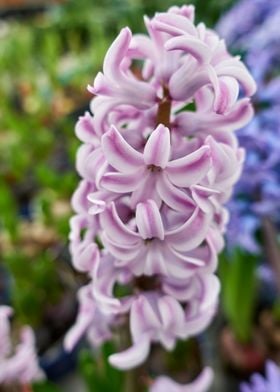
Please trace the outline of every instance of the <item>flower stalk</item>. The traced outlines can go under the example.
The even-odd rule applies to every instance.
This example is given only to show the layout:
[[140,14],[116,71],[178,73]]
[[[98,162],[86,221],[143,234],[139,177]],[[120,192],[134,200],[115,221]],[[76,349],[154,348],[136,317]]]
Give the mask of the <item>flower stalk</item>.
[[169,96],[168,90],[165,87],[163,90],[163,98],[159,104],[158,107],[156,123],[156,125],[162,124],[167,127],[170,128],[170,124],[171,106],[171,100]]

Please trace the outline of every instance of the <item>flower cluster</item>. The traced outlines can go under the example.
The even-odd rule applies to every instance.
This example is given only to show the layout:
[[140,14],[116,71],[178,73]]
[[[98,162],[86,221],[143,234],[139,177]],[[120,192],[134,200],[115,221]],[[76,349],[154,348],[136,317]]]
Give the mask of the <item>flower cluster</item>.
[[[279,30],[280,4],[278,0],[267,1],[263,0],[243,0],[238,3],[222,18],[217,27],[218,31],[231,45],[234,50],[245,53],[245,60],[259,86],[258,91],[253,100],[256,107],[256,116],[250,124],[238,132],[239,143],[247,150],[247,155],[242,176],[235,190],[235,196],[229,207],[233,218],[229,226],[228,235],[229,242],[232,247],[238,245],[255,254],[260,250],[259,245],[255,239],[256,231],[260,228],[263,217],[268,217],[279,225],[279,215],[280,203],[279,199],[280,187],[280,90],[280,48],[279,44],[280,36]],[[236,20],[240,21],[237,28]]]
[[[144,18],[148,35],[133,35],[128,28],[122,29],[105,56],[103,69],[88,88],[95,96],[91,103],[92,115],[88,112],[77,122],[76,133],[82,144],[77,153],[77,169],[82,179],[72,199],[73,210],[77,213],[71,220],[70,247],[74,268],[88,274],[91,282],[79,291],[80,309],[76,323],[66,337],[65,345],[70,351],[84,333],[95,347],[111,337],[113,329],[121,328],[128,319],[132,343],[130,348],[110,356],[109,361],[115,367],[125,370],[139,365],[147,359],[152,342],[160,342],[168,351],[173,349],[177,339],[184,339],[198,334],[206,328],[215,313],[220,284],[215,274],[218,254],[224,246],[223,236],[228,218],[228,213],[224,205],[232,194],[233,187],[240,175],[244,158],[244,150],[239,147],[234,131],[248,123],[252,116],[250,98],[256,88],[254,80],[238,57],[232,57],[227,51],[224,41],[202,23],[194,25],[194,6],[171,7],[168,12],[156,14],[152,19]],[[167,390],[160,385],[168,385],[169,390],[190,390],[161,378],[152,387],[152,391]],[[205,391],[207,382],[211,378],[207,372],[189,388],[193,391]],[[117,289],[126,286],[126,295],[118,296]]]
[[251,384],[246,383],[242,383],[240,389],[241,392],[278,392],[280,389],[280,369],[275,363],[271,361],[267,361],[266,366],[266,379],[259,374],[254,374],[251,378]]
[[0,350],[0,384],[7,384],[14,383],[27,384],[34,381],[38,381],[44,378],[44,374],[38,365],[33,332],[31,328],[26,326],[21,331],[21,340],[13,352],[10,334],[10,325],[9,318],[12,314],[12,309],[7,306],[2,305],[0,308],[0,343],[1,341]]

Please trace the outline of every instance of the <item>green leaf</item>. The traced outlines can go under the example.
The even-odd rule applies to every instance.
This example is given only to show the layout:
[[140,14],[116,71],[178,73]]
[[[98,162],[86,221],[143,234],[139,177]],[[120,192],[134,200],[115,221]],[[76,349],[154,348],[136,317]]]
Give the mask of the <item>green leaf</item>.
[[227,319],[237,339],[242,342],[248,342],[251,338],[255,306],[257,283],[256,269],[257,265],[257,258],[252,255],[236,249],[232,256],[230,257],[223,254],[220,259],[219,274],[222,285],[222,292],[221,296],[223,309]]
[[122,392],[123,388],[124,374],[115,369],[111,367],[108,361],[108,356],[116,351],[113,344],[109,342],[104,344],[100,353],[93,353],[85,349],[80,352],[79,361],[79,369],[82,376],[87,386],[87,392]]

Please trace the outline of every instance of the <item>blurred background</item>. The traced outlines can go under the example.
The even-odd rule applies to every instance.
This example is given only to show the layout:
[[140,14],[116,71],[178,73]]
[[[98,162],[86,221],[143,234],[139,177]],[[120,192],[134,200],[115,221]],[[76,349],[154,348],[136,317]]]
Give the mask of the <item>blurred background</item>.
[[[266,358],[280,359],[280,310],[278,298],[280,287],[280,256],[278,240],[279,218],[280,118],[279,45],[280,1],[193,0],[192,2],[164,0],[0,0],[0,304],[10,304],[16,311],[12,326],[16,329],[25,324],[31,325],[35,330],[40,359],[49,381],[34,387],[34,391],[121,391],[119,376],[106,367],[97,375],[92,372],[95,360],[84,342],[70,356],[62,350],[63,336],[75,319],[77,307],[76,291],[85,281],[85,277],[72,270],[68,249],[69,219],[71,215],[70,198],[79,180],[75,170],[75,155],[79,144],[74,134],[74,124],[87,108],[91,97],[86,88],[101,67],[105,52],[120,29],[127,25],[135,32],[144,31],[143,16],[166,10],[173,5],[194,4],[196,8],[196,21],[203,21],[210,27],[217,27],[221,35],[227,39],[231,51],[242,55],[261,88],[254,100],[257,117],[246,129],[239,132],[240,143],[248,149],[245,171],[230,206],[232,218],[230,224],[226,250],[221,257],[219,274],[223,285],[220,313],[210,330],[197,339],[196,345],[203,360],[215,367],[218,375],[213,391],[230,391],[230,387],[223,389],[230,379],[234,392],[239,381],[262,367]],[[114,388],[105,383],[108,373],[116,380]],[[110,347],[105,346],[104,356],[108,355]],[[96,386],[94,379],[99,381],[103,387]]]

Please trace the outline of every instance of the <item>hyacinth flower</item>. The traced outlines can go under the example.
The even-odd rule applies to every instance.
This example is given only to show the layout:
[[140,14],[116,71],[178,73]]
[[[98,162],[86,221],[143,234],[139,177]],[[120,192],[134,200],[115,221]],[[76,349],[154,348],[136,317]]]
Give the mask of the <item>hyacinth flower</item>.
[[[276,0],[267,1],[263,0],[252,1],[248,0],[242,0],[237,3],[227,14],[223,16],[217,25],[217,29],[235,51],[244,53],[244,60],[258,83],[259,87],[257,94],[253,97],[253,102],[256,108],[256,116],[252,122],[237,132],[240,145],[247,150],[247,155],[242,176],[235,190],[234,197],[229,206],[232,217],[228,232],[228,239],[230,247],[239,246],[252,253],[260,253],[261,246],[256,239],[256,233],[261,229],[267,232],[266,237],[274,238],[276,229],[271,226],[279,226],[280,161],[279,157],[280,145],[280,119],[279,115],[280,105],[280,79],[279,75],[280,67],[279,29],[280,3]],[[240,21],[237,28],[236,20]],[[274,257],[268,254],[269,259]]]
[[[177,341],[200,334],[210,323],[216,312],[220,285],[215,273],[218,261],[218,254],[223,248],[228,215],[226,204],[241,173],[244,159],[244,150],[239,147],[234,131],[248,123],[253,114],[250,98],[256,89],[254,80],[240,59],[229,54],[224,43],[214,31],[207,29],[203,23],[194,24],[194,6],[170,7],[167,12],[156,14],[152,19],[144,18],[148,34],[132,34],[129,28],[122,29],[105,56],[102,70],[88,88],[94,95],[90,108],[93,114],[88,112],[78,120],[75,131],[82,144],[77,153],[77,169],[82,179],[72,198],[72,206],[75,213],[70,222],[70,249],[74,267],[88,276],[89,283],[78,292],[80,306],[76,323],[65,338],[65,347],[70,351],[83,335],[87,336],[92,346],[97,347],[115,336],[117,329],[127,331],[129,344],[122,345],[119,351],[108,357],[111,365],[122,370],[130,370],[148,361],[152,343],[160,344],[168,351],[172,351]],[[165,376],[147,382],[151,391],[207,391],[211,383],[212,373],[207,367],[192,384],[178,384]],[[117,287],[126,288],[125,295],[117,296]]]
[[20,341],[13,350],[10,334],[10,325],[9,318],[13,313],[10,307],[2,305],[0,308],[0,342],[1,340],[0,349],[0,384],[23,384],[21,385],[29,384],[35,381],[41,381],[44,377],[44,372],[39,368],[38,359],[36,353],[34,334],[31,328],[27,326],[22,328],[20,335]]
[[278,392],[280,389],[280,370],[278,366],[272,361],[270,360],[266,362],[265,373],[265,378],[259,374],[255,374],[251,376],[250,383],[242,383],[240,387],[240,392]]

